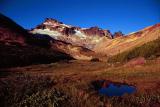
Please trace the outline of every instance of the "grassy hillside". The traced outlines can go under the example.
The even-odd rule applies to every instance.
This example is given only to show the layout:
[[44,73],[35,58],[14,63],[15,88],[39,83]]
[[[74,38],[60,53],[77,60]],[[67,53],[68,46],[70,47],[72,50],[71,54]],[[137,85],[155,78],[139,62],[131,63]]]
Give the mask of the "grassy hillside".
[[147,43],[139,47],[137,47],[131,50],[123,52],[117,55],[113,56],[108,59],[108,62],[125,62],[131,59],[138,57],[143,57],[147,59],[150,58],[155,58],[160,56],[160,38],[159,38],[155,40]]

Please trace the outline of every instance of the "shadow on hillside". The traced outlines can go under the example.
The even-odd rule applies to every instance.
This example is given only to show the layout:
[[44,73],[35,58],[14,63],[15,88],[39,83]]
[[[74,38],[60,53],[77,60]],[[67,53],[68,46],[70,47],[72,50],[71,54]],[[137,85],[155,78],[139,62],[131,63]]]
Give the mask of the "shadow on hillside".
[[26,47],[20,46],[8,46],[0,44],[0,68],[8,67],[23,66],[35,64],[43,64],[55,62],[62,60],[68,60],[73,59],[73,58],[66,54],[58,52],[53,51],[49,49],[37,47],[35,46],[24,46]]

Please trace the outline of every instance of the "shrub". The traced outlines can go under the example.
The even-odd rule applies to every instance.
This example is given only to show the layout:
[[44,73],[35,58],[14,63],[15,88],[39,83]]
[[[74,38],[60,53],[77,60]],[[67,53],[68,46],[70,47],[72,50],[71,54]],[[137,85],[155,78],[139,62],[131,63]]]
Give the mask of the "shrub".
[[98,62],[101,61],[97,58],[93,58],[92,57],[91,62]]
[[42,107],[58,107],[63,105],[63,102],[66,102],[67,96],[54,88],[53,87],[55,83],[55,81],[50,78],[46,76],[36,76],[24,75],[25,74],[15,77],[11,77],[7,79],[3,80],[0,80],[0,106],[3,107]]

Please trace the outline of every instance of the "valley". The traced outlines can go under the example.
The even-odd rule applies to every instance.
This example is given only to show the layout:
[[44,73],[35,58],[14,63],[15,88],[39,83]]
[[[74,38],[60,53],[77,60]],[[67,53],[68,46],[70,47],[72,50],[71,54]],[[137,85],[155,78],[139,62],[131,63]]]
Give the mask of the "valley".
[[109,30],[105,30],[98,27],[83,28],[65,24],[54,19],[50,18],[46,18],[43,22],[32,29],[26,30],[7,17],[1,14],[0,15],[0,106],[3,107],[160,107],[160,24],[158,23],[140,30],[136,32],[125,35],[120,31],[113,34]]

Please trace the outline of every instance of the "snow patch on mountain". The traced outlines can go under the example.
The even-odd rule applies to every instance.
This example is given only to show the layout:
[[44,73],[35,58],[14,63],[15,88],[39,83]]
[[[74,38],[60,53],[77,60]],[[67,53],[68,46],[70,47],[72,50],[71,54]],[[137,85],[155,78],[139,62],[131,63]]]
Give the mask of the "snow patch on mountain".
[[56,39],[60,36],[62,36],[60,35],[62,34],[57,31],[52,31],[48,29],[35,29],[32,31],[30,32],[34,34],[39,34],[48,35],[55,39]]
[[75,30],[76,33],[74,34],[82,39],[86,39],[86,35],[84,35],[81,31]]
[[61,26],[66,27],[71,28],[72,26],[71,25],[61,24],[59,25],[63,25]]

